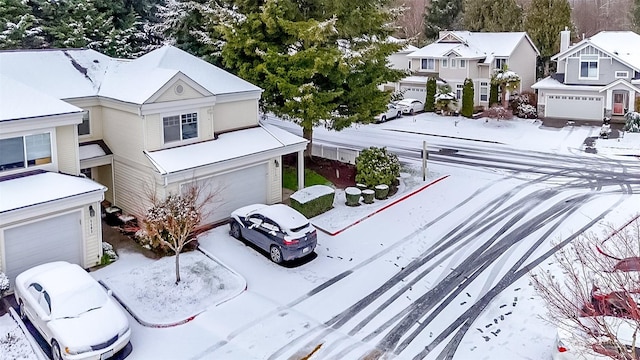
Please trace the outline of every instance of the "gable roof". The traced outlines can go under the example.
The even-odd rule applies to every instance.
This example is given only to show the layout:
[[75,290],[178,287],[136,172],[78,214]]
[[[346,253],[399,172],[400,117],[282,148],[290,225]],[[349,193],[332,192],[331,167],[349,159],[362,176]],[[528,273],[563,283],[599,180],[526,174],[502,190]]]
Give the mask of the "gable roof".
[[[82,113],[82,109],[29,87],[19,82],[0,74],[0,104],[0,122],[12,120],[35,118],[67,114]],[[6,105],[11,103],[11,107]]]
[[509,57],[513,52],[521,41],[527,41],[538,55],[539,52],[529,37],[525,32],[480,32],[458,31],[449,31],[442,34],[440,38],[433,43],[426,46],[408,55],[411,58],[429,57],[442,58],[452,51],[458,54],[463,58],[472,59],[480,59],[485,58],[484,63],[491,63],[495,57]]
[[165,85],[176,77],[187,78],[199,85],[208,93],[202,95],[212,95],[253,92],[259,96],[262,89],[205,61],[172,46],[166,45],[134,60],[116,59],[89,49],[57,49],[0,51],[0,73],[46,93],[59,99],[99,96],[136,104],[143,104]]
[[640,71],[640,35],[630,31],[602,31],[594,35],[581,41],[565,50],[553,56],[551,60],[561,60],[569,56],[579,50],[590,45],[604,52],[623,63],[639,71]]

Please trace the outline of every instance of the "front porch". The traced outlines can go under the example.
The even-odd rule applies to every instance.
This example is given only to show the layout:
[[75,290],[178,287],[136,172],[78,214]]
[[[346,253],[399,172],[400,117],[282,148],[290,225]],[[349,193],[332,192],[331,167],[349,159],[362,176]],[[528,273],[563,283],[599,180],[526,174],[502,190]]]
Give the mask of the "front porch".
[[602,88],[599,92],[601,93],[605,93],[605,103],[604,116],[609,118],[613,121],[618,122],[624,122],[624,115],[629,112],[640,110],[635,108],[636,97],[640,97],[640,88],[622,79],[620,79]]

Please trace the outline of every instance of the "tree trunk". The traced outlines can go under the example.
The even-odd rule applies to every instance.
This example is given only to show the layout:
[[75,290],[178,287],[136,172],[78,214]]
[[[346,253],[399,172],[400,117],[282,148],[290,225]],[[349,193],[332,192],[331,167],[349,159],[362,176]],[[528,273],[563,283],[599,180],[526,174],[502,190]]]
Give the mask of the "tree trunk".
[[312,154],[312,144],[313,128],[309,128],[303,127],[303,137],[309,141],[305,150],[304,153],[305,158],[311,158]]
[[506,94],[507,92],[504,85],[503,87],[502,85],[501,90],[501,101],[503,108],[507,109],[508,106],[507,101]]
[[181,281],[180,277],[179,266],[179,252],[176,252],[176,263],[175,261],[176,268],[176,285]]

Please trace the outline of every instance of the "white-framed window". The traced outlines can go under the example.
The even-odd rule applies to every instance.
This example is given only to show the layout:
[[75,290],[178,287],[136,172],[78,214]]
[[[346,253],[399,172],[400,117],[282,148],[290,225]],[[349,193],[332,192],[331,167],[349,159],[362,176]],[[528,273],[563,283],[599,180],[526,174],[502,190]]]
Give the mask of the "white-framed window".
[[463,93],[463,88],[464,88],[463,84],[457,84],[456,87],[456,97],[458,100],[462,99]]
[[501,58],[496,58],[495,61],[495,68],[498,69],[504,69],[502,68],[506,65],[508,65],[507,59]]
[[459,62],[459,68],[466,68],[466,60],[464,59],[460,59]]
[[448,66],[448,59],[446,58],[444,59],[442,59],[441,62],[441,67],[443,68],[447,68]]
[[426,70],[435,70],[435,60],[433,59],[421,59],[421,69]]
[[628,78],[629,74],[629,72],[627,71],[616,71],[615,74],[615,78]]
[[480,82],[480,85],[479,90],[480,96],[479,98],[481,102],[488,102],[489,92],[489,86],[488,82]]
[[598,55],[582,55],[580,58],[580,68],[579,79],[598,79]]
[[0,171],[5,171],[42,165],[51,164],[52,160],[51,133],[48,132],[44,133],[34,134],[0,139]]
[[457,67],[457,60],[452,58],[450,61],[450,67],[453,69]]
[[168,143],[196,138],[198,137],[198,132],[197,113],[188,113],[184,114],[168,116],[163,117],[163,125],[164,143]]
[[80,136],[85,135],[89,135],[90,133],[90,114],[89,110],[85,110],[83,113],[82,123],[78,125],[78,135]]

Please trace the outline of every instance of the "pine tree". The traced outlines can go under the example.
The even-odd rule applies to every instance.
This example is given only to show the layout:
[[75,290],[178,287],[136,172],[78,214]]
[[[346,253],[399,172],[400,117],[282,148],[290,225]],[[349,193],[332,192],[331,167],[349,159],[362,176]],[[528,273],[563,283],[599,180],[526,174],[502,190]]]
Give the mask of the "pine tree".
[[374,116],[383,112],[388,104],[390,93],[378,89],[379,84],[400,79],[405,72],[388,68],[386,60],[388,56],[398,50],[402,45],[385,41],[392,30],[386,26],[393,20],[390,12],[383,9],[387,1],[369,0],[355,2],[310,0],[302,7],[294,0],[266,0],[262,6],[249,1],[235,4],[243,16],[235,16],[236,23],[226,22],[225,35],[226,43],[222,52],[224,64],[245,79],[264,88],[261,106],[263,111],[270,112],[301,125],[303,129],[303,136],[310,141],[307,149],[310,149],[314,126],[321,125],[334,130],[341,130],[356,122],[370,122]]
[[463,5],[463,0],[432,0],[430,4],[427,5],[425,16],[425,31],[424,33],[427,39],[437,39],[439,36],[439,32],[445,30],[455,30],[459,29],[459,17],[460,17]]
[[489,101],[489,105],[490,107],[498,103],[498,84],[496,83],[491,82],[490,87]]
[[513,0],[465,0],[463,14],[464,18],[463,21],[466,30],[481,32],[501,32],[522,31],[523,27],[523,12],[520,6]]
[[436,79],[433,77],[429,77],[427,81],[426,90],[425,112],[434,112],[435,110],[435,98],[437,87]]
[[31,48],[37,48],[43,46],[44,40],[42,34],[42,30],[38,25],[38,19],[31,13],[31,9],[21,0],[1,0],[0,5],[0,49]]
[[540,52],[540,61],[543,67],[543,76],[549,75],[549,65],[551,56],[559,51],[560,32],[566,28],[572,29],[571,14],[571,8],[568,0],[532,0],[525,17],[524,27],[528,34]]
[[464,82],[461,113],[464,116],[469,118],[473,116],[474,100],[474,87],[473,83],[471,79],[467,78]]

